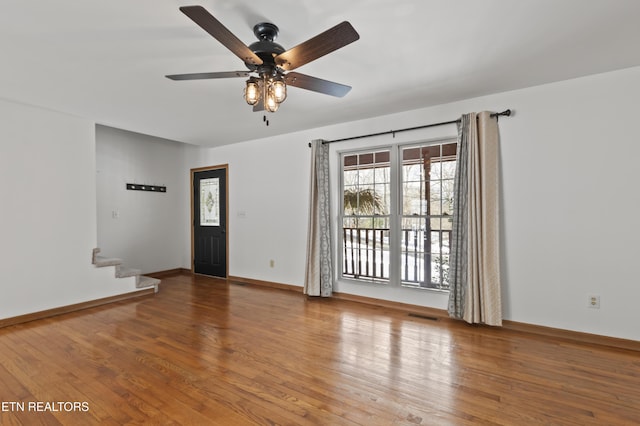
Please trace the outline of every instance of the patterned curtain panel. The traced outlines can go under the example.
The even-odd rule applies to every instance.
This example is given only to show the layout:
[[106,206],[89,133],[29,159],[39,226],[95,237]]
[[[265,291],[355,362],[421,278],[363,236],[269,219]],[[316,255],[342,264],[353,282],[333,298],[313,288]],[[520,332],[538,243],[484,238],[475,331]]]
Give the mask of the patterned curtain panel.
[[464,298],[467,285],[467,226],[468,220],[467,216],[468,208],[467,198],[468,190],[468,130],[463,133],[463,129],[469,129],[470,116],[476,114],[466,114],[461,117],[461,122],[458,126],[457,166],[454,184],[454,193],[452,223],[452,230],[450,246],[450,267],[449,272],[450,288],[448,309],[449,316],[462,320],[464,312]]
[[313,140],[312,145],[310,191],[310,201],[307,248],[307,257],[304,288],[304,293],[311,296],[331,297],[333,288],[333,275],[331,251],[331,246],[329,180],[329,144],[323,144],[321,140]]
[[463,115],[458,130],[458,165],[455,181],[455,193],[450,264],[450,293],[448,310],[450,316],[464,320],[470,323],[481,323],[498,326],[502,324],[500,268],[499,263],[499,172],[498,131],[497,118],[491,118],[489,111],[478,114],[472,113]]

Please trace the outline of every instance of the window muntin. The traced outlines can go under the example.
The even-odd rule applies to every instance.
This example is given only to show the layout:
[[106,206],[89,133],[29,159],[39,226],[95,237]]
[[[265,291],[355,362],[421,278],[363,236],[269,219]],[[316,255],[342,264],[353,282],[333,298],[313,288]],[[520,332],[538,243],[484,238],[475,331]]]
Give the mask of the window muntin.
[[[381,150],[357,153],[346,153],[342,155],[343,182],[342,217],[342,276],[367,281],[396,282],[409,287],[447,290],[449,285],[448,276],[450,243],[452,226],[453,188],[456,164],[456,144],[454,140],[435,143],[396,147],[398,154],[394,165],[390,160],[390,150]],[[398,209],[391,208],[391,199],[397,200]],[[398,176],[399,182],[391,182],[391,176]],[[397,191],[397,195],[393,198],[392,191]]]

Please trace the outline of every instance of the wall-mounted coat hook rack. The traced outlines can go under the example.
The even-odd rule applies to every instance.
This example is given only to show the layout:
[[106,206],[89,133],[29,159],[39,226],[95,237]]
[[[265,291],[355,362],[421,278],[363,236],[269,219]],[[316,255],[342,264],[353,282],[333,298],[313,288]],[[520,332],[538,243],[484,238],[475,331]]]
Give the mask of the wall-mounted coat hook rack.
[[127,183],[126,185],[126,189],[129,190],[135,190],[144,191],[157,192],[166,193],[166,187],[164,186],[149,185],[141,184],[137,184]]

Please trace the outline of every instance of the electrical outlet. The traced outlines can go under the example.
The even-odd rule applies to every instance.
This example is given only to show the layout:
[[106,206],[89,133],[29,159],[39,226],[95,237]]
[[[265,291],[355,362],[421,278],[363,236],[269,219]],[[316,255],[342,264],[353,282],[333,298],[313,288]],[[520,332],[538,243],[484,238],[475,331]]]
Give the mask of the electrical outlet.
[[270,260],[269,264],[271,268],[274,268],[275,264],[275,262],[272,258],[272,260]]
[[588,306],[589,308],[598,309],[600,308],[600,296],[598,295],[589,295],[588,298]]

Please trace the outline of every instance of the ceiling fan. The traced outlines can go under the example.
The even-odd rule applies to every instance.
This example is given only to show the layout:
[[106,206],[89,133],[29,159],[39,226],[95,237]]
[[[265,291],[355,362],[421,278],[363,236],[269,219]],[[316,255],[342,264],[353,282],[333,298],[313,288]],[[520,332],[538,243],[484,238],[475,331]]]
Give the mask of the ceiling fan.
[[248,77],[244,93],[245,101],[253,106],[253,110],[275,112],[286,97],[286,86],[288,85],[337,97],[344,97],[352,87],[291,71],[353,42],[359,39],[359,35],[349,22],[345,21],[306,41],[288,50],[275,43],[279,30],[276,25],[266,22],[256,24],[252,30],[259,40],[247,46],[205,9],[200,6],[185,6],[179,8],[182,12],[243,61],[249,71],[230,71],[167,75],[170,80],[191,80]]

